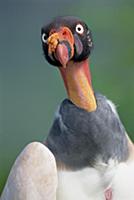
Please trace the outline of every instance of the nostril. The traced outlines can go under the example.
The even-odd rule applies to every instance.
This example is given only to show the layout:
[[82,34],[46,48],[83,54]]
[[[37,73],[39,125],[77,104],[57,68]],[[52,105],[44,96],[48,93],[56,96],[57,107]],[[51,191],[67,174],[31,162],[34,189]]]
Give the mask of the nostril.
[[67,35],[67,31],[64,30],[62,34],[63,34],[63,36]]

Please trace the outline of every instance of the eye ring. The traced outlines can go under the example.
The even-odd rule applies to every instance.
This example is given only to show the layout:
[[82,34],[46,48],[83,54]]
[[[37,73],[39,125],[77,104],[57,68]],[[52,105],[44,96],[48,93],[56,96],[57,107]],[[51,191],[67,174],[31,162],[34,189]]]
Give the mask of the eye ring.
[[43,43],[47,43],[47,37],[46,33],[43,33],[42,35],[42,39]]
[[82,34],[83,34],[84,30],[84,28],[81,24],[77,24],[75,29],[77,33]]

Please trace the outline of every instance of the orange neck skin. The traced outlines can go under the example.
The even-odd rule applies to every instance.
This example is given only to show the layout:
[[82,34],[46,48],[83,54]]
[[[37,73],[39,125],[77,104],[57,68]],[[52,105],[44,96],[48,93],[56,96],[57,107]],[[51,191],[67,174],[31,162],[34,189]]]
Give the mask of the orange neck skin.
[[69,62],[66,67],[66,68],[61,67],[59,68],[66,88],[69,99],[77,106],[86,110],[89,112],[95,111],[97,107],[96,102],[96,101],[92,87],[91,82],[91,77],[89,67],[88,59],[85,60],[80,62],[78,62],[74,63],[73,61],[69,61]]

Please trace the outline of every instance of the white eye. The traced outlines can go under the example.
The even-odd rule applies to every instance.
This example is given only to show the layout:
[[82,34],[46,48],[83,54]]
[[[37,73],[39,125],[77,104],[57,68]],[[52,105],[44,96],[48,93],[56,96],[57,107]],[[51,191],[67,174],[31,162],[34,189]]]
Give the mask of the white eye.
[[47,43],[47,37],[46,33],[43,33],[42,36],[42,41],[45,43]]
[[81,24],[77,24],[76,27],[76,32],[80,34],[83,34],[84,30],[83,26]]

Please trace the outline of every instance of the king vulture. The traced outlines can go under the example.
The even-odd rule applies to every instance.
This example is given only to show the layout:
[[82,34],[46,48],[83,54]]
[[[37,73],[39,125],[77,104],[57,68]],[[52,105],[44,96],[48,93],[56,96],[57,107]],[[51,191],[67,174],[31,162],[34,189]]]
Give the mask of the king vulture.
[[57,200],[72,200],[76,199],[81,200],[134,200],[134,192],[132,189],[132,180],[134,183],[134,178],[133,145],[127,135],[124,127],[113,103],[103,95],[94,91],[92,86],[89,62],[88,58],[93,46],[91,31],[84,21],[76,17],[70,16],[66,16],[64,17],[57,17],[48,24],[42,27],[41,34],[43,51],[46,59],[51,65],[56,66],[59,70],[63,79],[67,93],[68,98],[62,101],[55,115],[54,121],[47,138],[45,144],[53,154],[56,160],[58,177]]

